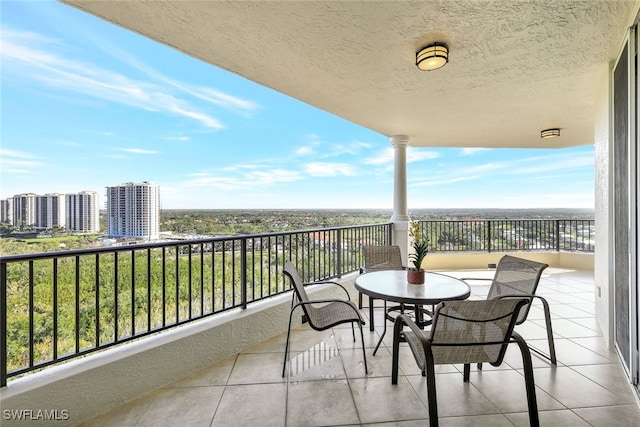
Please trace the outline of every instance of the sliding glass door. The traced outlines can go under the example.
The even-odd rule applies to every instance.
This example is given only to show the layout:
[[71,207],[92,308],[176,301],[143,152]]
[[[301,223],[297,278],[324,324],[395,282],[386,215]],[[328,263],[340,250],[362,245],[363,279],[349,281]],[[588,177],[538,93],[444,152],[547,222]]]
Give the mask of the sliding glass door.
[[638,180],[638,143],[637,126],[639,122],[637,105],[638,95],[637,61],[638,43],[635,26],[630,32],[613,69],[613,121],[612,134],[613,210],[613,263],[614,313],[615,344],[623,365],[633,384],[638,387],[639,360],[638,333],[638,307],[640,303],[638,288],[638,192],[640,186]]

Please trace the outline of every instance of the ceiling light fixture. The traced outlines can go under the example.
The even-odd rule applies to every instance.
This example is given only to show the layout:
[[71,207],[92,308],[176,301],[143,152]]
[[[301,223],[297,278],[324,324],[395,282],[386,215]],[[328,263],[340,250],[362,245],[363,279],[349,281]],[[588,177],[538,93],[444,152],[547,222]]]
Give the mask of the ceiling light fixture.
[[448,61],[448,47],[443,43],[435,42],[420,49],[416,54],[416,65],[420,70],[427,71],[435,70],[444,66]]
[[541,132],[541,138],[545,139],[550,138],[559,137],[560,135],[560,129],[556,128],[552,128],[550,129],[546,129],[542,131]]

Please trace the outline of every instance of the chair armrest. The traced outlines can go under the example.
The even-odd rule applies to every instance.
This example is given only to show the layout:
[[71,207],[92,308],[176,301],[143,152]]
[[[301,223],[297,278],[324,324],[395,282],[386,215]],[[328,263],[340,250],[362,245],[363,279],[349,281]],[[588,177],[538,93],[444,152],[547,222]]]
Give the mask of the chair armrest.
[[317,282],[312,282],[304,283],[303,286],[319,285],[326,284],[334,285],[340,287],[344,291],[347,296],[347,299],[350,300],[350,295],[344,286],[334,281],[319,281]]
[[363,320],[360,312],[357,307],[352,301],[340,299],[334,299],[328,298],[330,299],[322,299],[310,300],[298,302],[291,308],[291,313],[299,306],[306,305],[321,304],[334,303],[345,304],[352,308],[360,320],[361,324],[365,324],[364,320]]
[[546,299],[543,297],[538,295],[532,294],[502,294],[504,295],[499,295],[494,297],[493,299],[497,299],[516,298],[525,298],[534,299],[536,298],[540,300],[545,304],[547,303]]
[[470,280],[475,281],[491,281],[494,279],[492,278],[484,278],[472,277],[468,277],[466,278],[461,278],[458,280],[466,281]]
[[399,314],[396,318],[394,322],[394,332],[399,329],[398,333],[402,331],[402,326],[404,325],[408,326],[411,330],[419,339],[424,345],[429,340],[425,336],[424,332],[408,315],[404,314]]

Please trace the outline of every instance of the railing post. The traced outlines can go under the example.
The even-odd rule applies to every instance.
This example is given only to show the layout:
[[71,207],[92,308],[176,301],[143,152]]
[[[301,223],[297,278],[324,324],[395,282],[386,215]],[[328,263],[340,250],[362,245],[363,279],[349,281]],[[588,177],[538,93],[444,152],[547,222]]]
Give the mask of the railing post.
[[491,223],[491,222],[489,219],[487,222],[487,252],[489,252],[489,254],[492,250],[491,241],[492,243]]
[[0,264],[0,387],[5,387],[7,383],[7,365],[8,361],[7,356],[7,324],[6,326],[7,318],[7,264],[3,260]]
[[341,278],[343,273],[342,268],[342,256],[343,252],[342,247],[342,233],[341,229],[337,229],[337,235],[336,240],[337,252],[336,269],[337,269],[336,273],[339,278]]
[[241,308],[246,311],[247,305],[247,238],[242,236],[241,243],[241,264],[240,268],[242,273],[241,276],[241,295],[242,293],[241,302]]
[[556,230],[555,236],[556,246],[556,251],[560,252],[560,220],[558,219],[555,220]]

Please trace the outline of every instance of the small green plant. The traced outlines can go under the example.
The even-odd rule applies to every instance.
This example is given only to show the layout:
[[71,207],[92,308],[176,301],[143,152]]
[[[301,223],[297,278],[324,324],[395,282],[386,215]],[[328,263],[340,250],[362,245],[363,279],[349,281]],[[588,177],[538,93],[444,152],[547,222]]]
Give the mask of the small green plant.
[[409,259],[414,266],[410,268],[417,271],[421,270],[422,263],[429,251],[429,243],[422,234],[420,228],[420,223],[417,221],[412,221],[410,224],[409,234],[412,241],[413,252],[409,254]]

